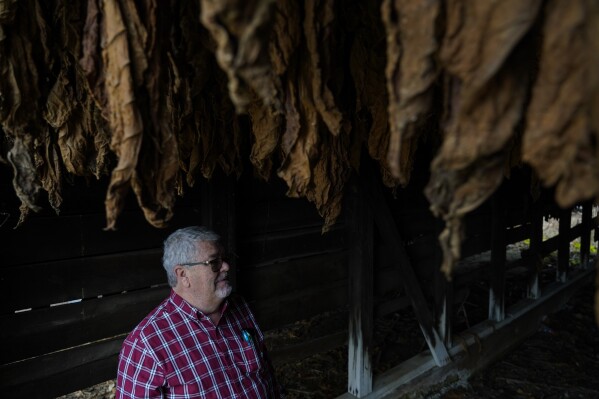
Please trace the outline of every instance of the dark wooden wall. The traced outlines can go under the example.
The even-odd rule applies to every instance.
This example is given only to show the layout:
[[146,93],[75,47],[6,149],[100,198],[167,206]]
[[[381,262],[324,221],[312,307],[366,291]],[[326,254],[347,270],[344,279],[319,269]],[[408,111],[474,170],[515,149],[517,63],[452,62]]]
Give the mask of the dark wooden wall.
[[[177,227],[201,222],[201,203],[196,192],[190,192],[178,205],[178,211],[171,227],[163,230],[153,228],[145,221],[139,208],[133,203],[128,203],[119,222],[117,231],[104,231],[105,219],[103,200],[107,182],[92,182],[89,186],[83,181],[76,181],[73,186],[64,185],[64,203],[59,217],[50,209],[31,215],[21,227],[13,229],[18,218],[18,204],[10,185],[3,184],[0,196],[0,210],[5,216],[0,232],[0,316],[2,328],[0,332],[0,383],[4,397],[53,397],[114,377],[116,357],[125,334],[168,294],[165,275],[161,266],[161,244],[167,234]],[[3,168],[1,181],[8,183],[10,176]]]

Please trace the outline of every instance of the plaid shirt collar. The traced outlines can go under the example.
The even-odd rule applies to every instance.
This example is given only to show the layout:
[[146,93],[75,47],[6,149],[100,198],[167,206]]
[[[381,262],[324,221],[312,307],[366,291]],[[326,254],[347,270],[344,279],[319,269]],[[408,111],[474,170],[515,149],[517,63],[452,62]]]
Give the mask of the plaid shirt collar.
[[[192,319],[210,319],[203,312],[197,309],[189,303],[179,295],[172,289],[171,290],[169,300],[174,307],[181,313]],[[222,307],[221,308],[221,322],[229,303],[229,298],[226,298]]]

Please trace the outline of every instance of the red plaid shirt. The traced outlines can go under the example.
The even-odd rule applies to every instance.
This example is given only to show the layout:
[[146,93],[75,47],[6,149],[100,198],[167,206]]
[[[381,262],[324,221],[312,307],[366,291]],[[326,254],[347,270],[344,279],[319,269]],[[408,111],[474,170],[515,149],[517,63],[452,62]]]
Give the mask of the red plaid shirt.
[[272,367],[268,359],[262,334],[247,304],[241,297],[233,296],[225,302],[221,319],[216,327],[207,316],[194,308],[182,298],[172,291],[170,296],[148,315],[129,335],[124,341],[119,358],[116,399],[134,398],[278,398],[279,394]]

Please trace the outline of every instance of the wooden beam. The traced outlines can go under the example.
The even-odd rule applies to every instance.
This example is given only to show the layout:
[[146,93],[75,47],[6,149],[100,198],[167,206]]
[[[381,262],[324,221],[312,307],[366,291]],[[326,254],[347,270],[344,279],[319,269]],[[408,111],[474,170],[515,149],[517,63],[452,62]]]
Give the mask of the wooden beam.
[[[436,367],[435,361],[429,353],[423,352],[403,362],[375,379],[372,393],[364,399],[389,399],[407,396],[411,397],[430,390],[431,386],[438,386],[440,382],[451,380],[461,380],[465,382],[471,375],[484,368],[504,355],[527,337],[538,331],[538,327],[545,316],[560,309],[581,287],[591,282],[594,273],[591,269],[573,273],[571,279],[564,284],[554,283],[547,286],[541,298],[535,301],[525,299],[509,308],[508,316],[501,322],[494,323],[487,320],[460,334],[463,338],[462,344],[453,346],[450,351],[453,362],[443,367]],[[337,399],[352,399],[348,394],[337,396]]]
[[492,201],[492,207],[493,211],[492,216],[491,253],[489,292],[489,312],[488,316],[489,320],[500,321],[504,319],[505,315],[505,292],[506,244],[505,208],[503,199],[504,195],[503,189],[499,188],[495,194]]
[[403,240],[396,226],[395,221],[382,192],[380,180],[371,168],[363,161],[363,171],[360,175],[360,185],[372,209],[375,221],[383,240],[387,241],[397,265],[400,270],[401,282],[407,295],[410,299],[413,308],[427,344],[437,365],[441,366],[451,362],[448,352],[436,328],[426,300],[407,254]]
[[372,391],[373,372],[372,368],[373,324],[373,218],[371,209],[367,205],[362,192],[352,185],[347,199],[347,215],[346,222],[350,252],[349,261],[349,326],[348,349],[348,392],[359,398],[366,396]]
[[570,259],[570,243],[571,209],[562,209],[560,211],[558,233],[558,260],[556,277],[556,281],[564,283],[567,279]]
[[126,334],[121,335],[90,343],[0,366],[0,387],[3,393],[3,397],[16,398],[51,398],[66,394],[116,377],[118,353]]

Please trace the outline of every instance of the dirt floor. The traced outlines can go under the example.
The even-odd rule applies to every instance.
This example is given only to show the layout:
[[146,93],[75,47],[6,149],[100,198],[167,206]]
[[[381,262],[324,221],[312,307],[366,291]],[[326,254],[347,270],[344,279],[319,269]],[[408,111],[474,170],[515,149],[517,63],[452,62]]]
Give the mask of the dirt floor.
[[481,373],[472,377],[466,386],[456,388],[435,397],[452,399],[505,398],[599,398],[599,330],[594,320],[593,307],[594,285],[589,284],[568,302],[563,309],[545,319],[538,332],[529,338],[503,359]]

